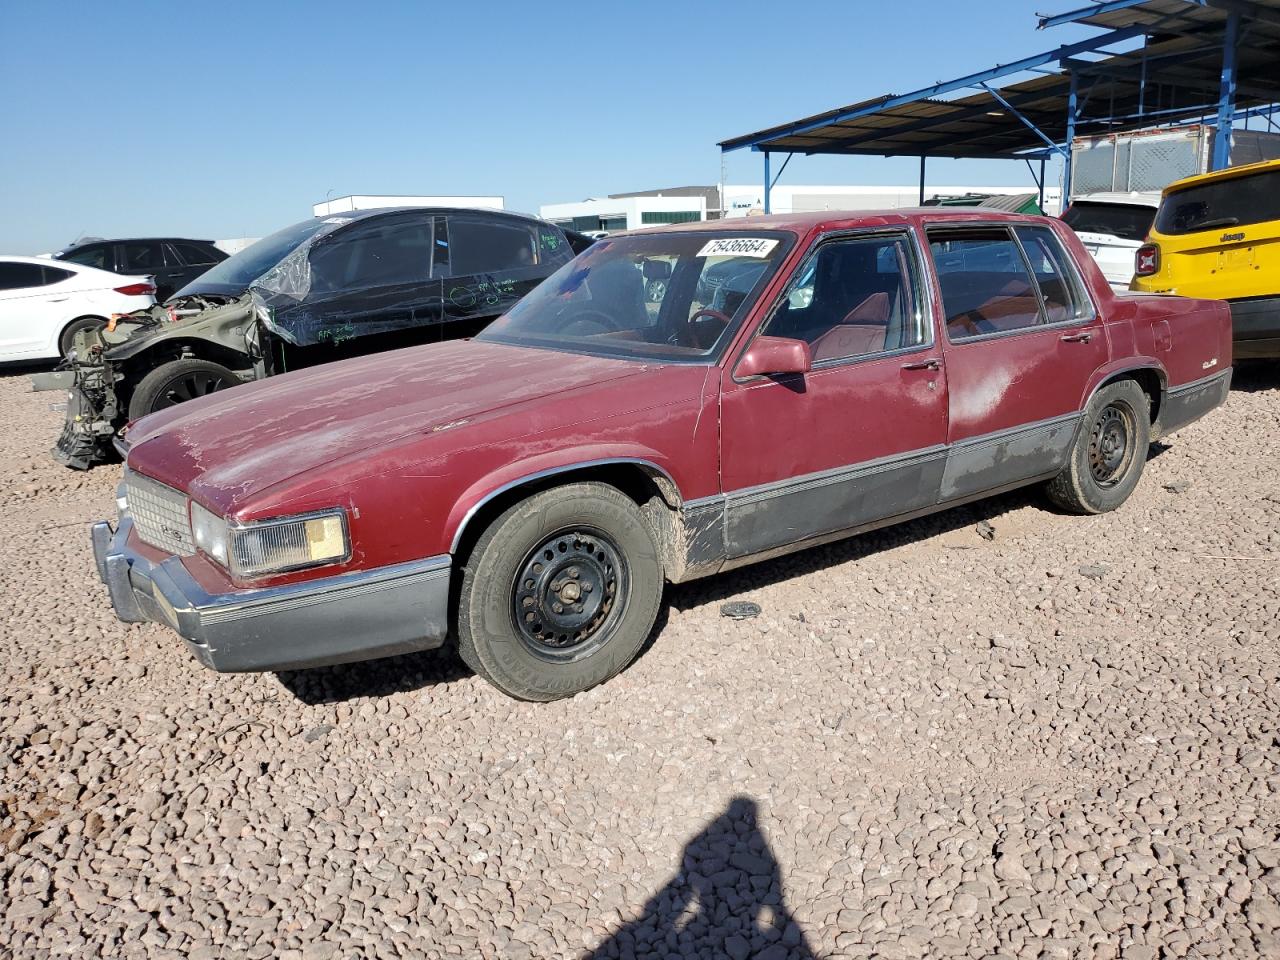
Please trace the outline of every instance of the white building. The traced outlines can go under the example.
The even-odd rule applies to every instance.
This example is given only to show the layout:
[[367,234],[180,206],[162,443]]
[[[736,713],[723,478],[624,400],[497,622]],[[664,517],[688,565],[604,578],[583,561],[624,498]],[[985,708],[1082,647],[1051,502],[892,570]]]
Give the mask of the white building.
[[539,216],[558,225],[583,232],[605,231],[614,232],[662,224],[699,221],[707,219],[707,201],[705,196],[619,195],[601,198],[592,198],[577,202],[548,204],[539,207]]
[[454,207],[496,209],[504,209],[504,196],[401,196],[379,195],[349,195],[313,204],[313,216],[324,216],[349,211],[394,207]]
[[[540,205],[539,216],[563,226],[583,232],[630,230],[652,225],[737,217],[763,213],[763,185],[728,185],[681,187],[592,198],[577,202]],[[847,210],[851,211],[916,207],[919,203],[919,184],[900,186],[778,185],[771,190],[771,212],[778,213]],[[1038,192],[1034,186],[980,186],[948,185],[926,187],[926,200],[956,198],[974,195],[1033,195]],[[1045,192],[1045,212],[1056,215],[1060,209],[1060,188],[1051,186]]]

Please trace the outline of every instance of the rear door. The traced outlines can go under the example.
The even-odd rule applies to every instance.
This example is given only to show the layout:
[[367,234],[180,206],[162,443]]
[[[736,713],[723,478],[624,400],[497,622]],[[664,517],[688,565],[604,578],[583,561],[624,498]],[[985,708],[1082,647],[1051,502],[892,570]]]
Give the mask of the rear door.
[[293,309],[277,309],[276,322],[291,333],[297,344],[305,346],[327,345],[343,355],[383,348],[380,341],[361,343],[363,338],[439,327],[441,314],[440,283],[431,277],[435,219],[427,212],[409,211],[359,220],[319,240],[309,251],[310,285],[304,300]]
[[945,352],[949,392],[949,452],[940,496],[943,502],[1057,473],[1065,462],[1080,416],[1081,397],[1091,375],[1109,359],[1109,347],[1100,317],[1071,258],[1051,227],[1040,225],[967,225],[929,228],[928,237],[944,314]]
[[437,246],[437,271],[446,277],[444,284],[446,318],[452,324],[460,324],[470,332],[479,330],[491,320],[504,313],[561,265],[572,259],[574,254],[562,231],[550,224],[542,224],[520,218],[473,212],[449,214],[447,236]]
[[731,366],[725,372],[721,399],[722,479],[726,500],[726,547],[730,558],[746,556],[931,507],[936,503],[945,460],[947,412],[947,380],[915,242],[906,229],[845,233],[820,242],[799,266],[762,327],[761,334],[803,340],[810,345],[814,369],[804,376],[733,378]]
[[117,272],[130,276],[152,276],[155,280],[157,301],[162,302],[183,285],[184,266],[172,256],[166,259],[165,244],[157,240],[128,241],[117,244],[118,256]]
[[165,244],[165,263],[174,265],[175,275],[173,282],[175,292],[198,277],[219,261],[214,251],[202,244],[180,241],[172,241]]

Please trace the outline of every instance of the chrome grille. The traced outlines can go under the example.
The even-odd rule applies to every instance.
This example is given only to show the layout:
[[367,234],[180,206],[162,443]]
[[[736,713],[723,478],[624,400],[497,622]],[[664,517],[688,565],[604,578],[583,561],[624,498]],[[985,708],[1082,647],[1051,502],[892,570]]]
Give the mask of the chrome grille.
[[144,542],[176,555],[191,555],[195,553],[188,509],[188,498],[182,492],[132,471],[125,471],[127,507],[139,536]]

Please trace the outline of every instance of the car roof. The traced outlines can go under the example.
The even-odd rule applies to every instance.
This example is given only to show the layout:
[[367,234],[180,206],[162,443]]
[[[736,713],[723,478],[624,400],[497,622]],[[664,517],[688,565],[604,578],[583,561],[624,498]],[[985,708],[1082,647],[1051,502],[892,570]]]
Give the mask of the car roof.
[[150,237],[93,238],[74,242],[63,248],[60,252],[68,252],[84,247],[98,244],[109,243],[154,242],[184,242],[208,244],[212,245],[214,241],[206,239],[176,236],[156,236]]
[[1232,179],[1270,170],[1280,170],[1280,159],[1273,159],[1245,165],[1227,167],[1223,169],[1195,175],[1173,182],[1164,188],[1164,195],[1204,183],[1222,180]]
[[21,263],[55,267],[63,269],[74,269],[84,267],[79,264],[66,264],[49,256],[0,255],[0,261]]
[[317,216],[313,219],[325,221],[337,218],[352,221],[368,219],[379,216],[412,212],[435,214],[473,214],[490,215],[542,223],[546,222],[533,215],[520,212],[490,208],[434,206],[395,206],[349,211],[335,211],[331,213]]
[[905,207],[892,209],[846,211],[822,211],[742,217],[656,226],[628,232],[649,234],[657,232],[781,230],[804,234],[820,229],[850,229],[862,226],[902,226],[925,223],[987,223],[995,221],[1034,223],[1049,222],[1049,217],[1019,214],[979,207]]
[[1132,191],[1130,192],[1101,192],[1079,195],[1073,198],[1072,202],[1104,203],[1158,208],[1161,197],[1160,191]]

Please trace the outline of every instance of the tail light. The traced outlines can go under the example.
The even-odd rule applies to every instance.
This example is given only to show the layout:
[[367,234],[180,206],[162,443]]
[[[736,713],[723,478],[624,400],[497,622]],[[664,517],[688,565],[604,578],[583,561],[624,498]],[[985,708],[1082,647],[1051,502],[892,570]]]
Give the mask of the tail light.
[[1135,275],[1140,276],[1149,276],[1159,273],[1161,266],[1160,249],[1158,245],[1153,243],[1147,243],[1136,250],[1135,261]]
[[118,293],[127,296],[133,296],[154,295],[156,291],[156,287],[152,284],[143,282],[138,282],[113,289]]

